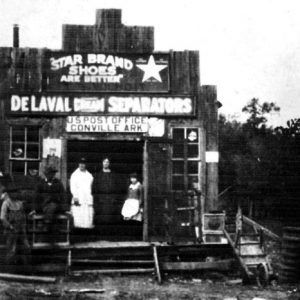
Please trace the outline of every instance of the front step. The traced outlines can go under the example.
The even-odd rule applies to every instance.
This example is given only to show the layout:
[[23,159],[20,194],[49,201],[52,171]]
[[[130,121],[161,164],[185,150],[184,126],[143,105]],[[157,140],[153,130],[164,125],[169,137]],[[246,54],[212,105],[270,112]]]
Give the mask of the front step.
[[78,276],[82,275],[83,274],[139,274],[154,273],[156,269],[152,268],[139,268],[125,269],[121,268],[123,269],[93,269],[89,270],[73,271],[72,270],[71,275]]
[[77,244],[69,251],[68,268],[68,272],[70,275],[97,274],[136,274],[157,273],[154,252],[155,246],[150,245],[149,243],[137,242],[94,242],[96,243],[81,244]]

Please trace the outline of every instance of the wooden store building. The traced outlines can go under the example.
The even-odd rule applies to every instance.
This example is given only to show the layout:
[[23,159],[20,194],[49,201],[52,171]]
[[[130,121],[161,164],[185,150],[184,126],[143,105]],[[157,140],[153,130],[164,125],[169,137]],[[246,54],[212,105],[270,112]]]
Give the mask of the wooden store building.
[[[219,106],[215,86],[200,86],[199,53],[191,50],[161,52],[154,49],[154,27],[126,26],[121,22],[121,9],[101,9],[96,11],[96,25],[62,25],[62,49],[58,50],[19,47],[19,27],[14,25],[13,47],[0,47],[0,126],[1,130],[0,147],[0,170],[16,177],[26,175],[30,167],[38,169],[41,176],[45,167],[51,165],[58,170],[57,176],[69,192],[69,176],[77,168],[78,160],[84,156],[87,161],[87,168],[92,174],[98,171],[104,158],[109,156],[112,171],[119,175],[120,181],[113,204],[115,213],[100,235],[99,239],[116,240],[164,241],[170,238],[179,239],[200,240],[202,232],[202,214],[218,210],[218,146],[217,111]],[[128,174],[136,172],[144,187],[143,222],[133,225],[120,219],[120,211],[125,198],[128,185]]]

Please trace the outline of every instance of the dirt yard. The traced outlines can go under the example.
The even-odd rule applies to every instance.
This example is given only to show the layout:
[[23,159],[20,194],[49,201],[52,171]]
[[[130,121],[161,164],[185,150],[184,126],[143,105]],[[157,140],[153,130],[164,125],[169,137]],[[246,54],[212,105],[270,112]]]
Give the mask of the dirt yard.
[[[210,274],[210,279],[198,276],[189,277],[173,276],[168,276],[162,285],[158,285],[154,278],[150,276],[119,276],[115,277],[105,276],[85,276],[85,278],[60,278],[56,284],[29,284],[0,281],[0,300],[10,300],[14,299],[18,300],[59,299],[74,299],[78,300],[87,299],[128,299],[133,300],[144,299],[155,300],[188,299],[215,300],[224,299],[230,300],[271,299],[281,299],[300,300],[300,285],[272,285],[266,289],[262,289],[255,286],[243,286],[242,284],[230,282],[226,277],[219,274]],[[86,288],[97,289],[103,289],[103,293],[85,294],[81,294],[77,292],[70,293],[71,288],[77,290]]]

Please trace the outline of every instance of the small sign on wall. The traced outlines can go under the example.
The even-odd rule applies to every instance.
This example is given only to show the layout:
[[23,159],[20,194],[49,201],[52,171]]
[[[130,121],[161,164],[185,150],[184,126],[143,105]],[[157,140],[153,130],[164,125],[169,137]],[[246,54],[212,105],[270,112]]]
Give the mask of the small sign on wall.
[[219,161],[219,152],[217,151],[207,151],[206,154],[206,163],[218,163]]
[[47,158],[48,156],[52,157],[56,157],[60,158],[61,157],[61,153],[62,145],[61,139],[57,139],[47,138],[45,139],[43,139],[43,158]]
[[72,133],[139,133],[143,134],[145,133],[151,136],[155,136],[159,137],[164,135],[165,129],[165,124],[164,120],[156,118],[150,118],[143,116],[68,116],[66,122],[66,131]]

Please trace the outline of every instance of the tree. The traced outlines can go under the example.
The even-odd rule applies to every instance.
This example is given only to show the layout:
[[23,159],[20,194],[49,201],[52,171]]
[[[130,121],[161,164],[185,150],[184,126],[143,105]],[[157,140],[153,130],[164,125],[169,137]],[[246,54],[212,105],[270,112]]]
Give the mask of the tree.
[[[279,111],[280,109],[274,102],[260,104],[259,99],[254,98],[241,110],[249,115],[245,123],[240,123],[235,120],[231,121],[227,120],[224,116],[220,116],[219,121],[220,151],[221,155],[220,164],[220,191],[230,185],[234,186],[231,196],[234,196],[245,202],[246,199],[250,204],[250,211],[254,206],[265,207],[271,203],[268,197],[272,197],[276,193],[276,189],[272,188],[272,182],[269,178],[273,178],[274,168],[274,159],[278,153],[273,149],[277,149],[277,140],[274,134],[274,130],[267,126],[267,120],[270,113]],[[260,211],[271,211],[265,209]]]
[[250,102],[245,106],[242,108],[242,112],[249,114],[249,116],[246,122],[246,125],[255,130],[257,130],[260,128],[266,128],[267,119],[267,115],[273,112],[279,112],[280,108],[273,102],[265,102],[261,104],[259,103],[259,99],[257,98],[252,98]]

